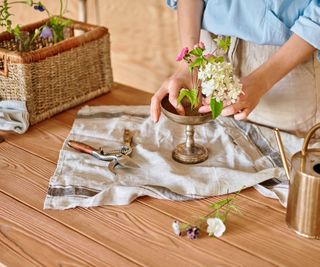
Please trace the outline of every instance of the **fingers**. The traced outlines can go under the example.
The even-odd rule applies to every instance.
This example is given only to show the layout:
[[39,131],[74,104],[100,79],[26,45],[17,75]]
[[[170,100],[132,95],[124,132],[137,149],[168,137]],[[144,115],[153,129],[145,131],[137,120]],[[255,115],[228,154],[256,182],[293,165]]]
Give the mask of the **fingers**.
[[247,109],[244,109],[240,112],[234,115],[235,120],[243,120],[247,118],[250,113],[250,112],[249,108],[245,108]]
[[233,103],[229,100],[225,100],[224,102],[223,100],[223,107],[226,107],[232,104]]
[[183,115],[185,115],[185,111],[183,107],[180,103],[178,103],[177,99],[179,95],[179,92],[181,88],[180,84],[175,81],[172,81],[168,83],[169,101],[176,110],[177,110],[178,114]]
[[181,84],[178,81],[174,80],[169,80],[165,82],[164,82],[160,89],[155,93],[151,100],[150,107],[151,120],[154,122],[158,122],[159,120],[160,115],[161,111],[160,104],[163,98],[168,94],[169,94],[169,101],[172,105],[177,111],[177,113],[181,115],[185,115],[185,113],[184,109],[182,105],[178,103],[177,99],[181,88]]
[[159,121],[160,114],[161,112],[160,103],[163,98],[168,94],[168,91],[164,88],[166,87],[161,87],[154,95],[151,99],[150,109],[151,119],[155,123]]
[[200,113],[206,113],[211,111],[211,109],[209,105],[210,103],[210,97],[205,97],[207,98],[202,98],[202,105],[204,105],[200,107],[198,111]]
[[239,102],[232,105],[230,105],[224,108],[221,113],[222,116],[229,116],[234,115],[234,118],[237,120],[243,120],[247,118],[251,111],[252,110],[248,107],[245,107],[245,103],[241,102]]
[[209,105],[204,105],[200,107],[198,111],[200,113],[206,113],[211,111],[211,109]]
[[224,108],[221,113],[222,116],[230,116],[234,114],[239,112],[241,110],[241,106],[237,103],[236,104],[230,105]]

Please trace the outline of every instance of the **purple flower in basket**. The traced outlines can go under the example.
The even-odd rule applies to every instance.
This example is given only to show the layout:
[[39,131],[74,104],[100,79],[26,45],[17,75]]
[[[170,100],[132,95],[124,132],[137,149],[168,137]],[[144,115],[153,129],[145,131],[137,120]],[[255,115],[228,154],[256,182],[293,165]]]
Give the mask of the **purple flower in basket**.
[[53,35],[52,31],[48,26],[44,26],[41,32],[40,37],[40,38],[52,40],[53,39]]
[[40,11],[41,12],[45,11],[45,8],[42,3],[39,2],[39,4],[34,6],[34,9]]

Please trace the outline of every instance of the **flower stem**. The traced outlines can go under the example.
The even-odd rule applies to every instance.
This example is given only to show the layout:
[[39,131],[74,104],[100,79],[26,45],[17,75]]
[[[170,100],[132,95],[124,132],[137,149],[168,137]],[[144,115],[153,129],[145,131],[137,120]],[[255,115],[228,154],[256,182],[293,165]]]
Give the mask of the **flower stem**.
[[62,17],[63,13],[63,0],[60,0],[60,17]]
[[26,2],[24,1],[15,1],[7,3],[11,5],[12,4],[26,4]]

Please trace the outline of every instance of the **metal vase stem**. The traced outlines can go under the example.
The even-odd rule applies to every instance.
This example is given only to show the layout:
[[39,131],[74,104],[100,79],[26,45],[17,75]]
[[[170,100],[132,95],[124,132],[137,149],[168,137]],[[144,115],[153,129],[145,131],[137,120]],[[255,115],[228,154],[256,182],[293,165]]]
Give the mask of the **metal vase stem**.
[[186,125],[185,131],[186,135],[186,140],[185,145],[188,151],[191,152],[193,147],[194,147],[195,142],[194,139],[194,126],[190,125]]
[[172,121],[179,124],[186,125],[184,130],[185,134],[185,138],[184,142],[177,145],[172,152],[172,158],[176,161],[185,164],[195,164],[200,163],[208,159],[209,154],[207,149],[202,145],[195,143],[194,136],[194,125],[200,125],[205,123],[211,120],[211,112],[203,114],[198,113],[193,115],[185,116],[179,115],[176,110],[171,104],[168,97],[167,95],[161,102],[161,108],[164,114]]

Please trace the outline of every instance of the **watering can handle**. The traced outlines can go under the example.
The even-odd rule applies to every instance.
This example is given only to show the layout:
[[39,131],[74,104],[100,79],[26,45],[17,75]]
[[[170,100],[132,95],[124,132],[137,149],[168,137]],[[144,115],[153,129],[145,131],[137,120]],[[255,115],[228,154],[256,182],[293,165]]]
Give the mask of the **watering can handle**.
[[302,153],[302,156],[305,157],[308,150],[308,146],[311,139],[311,138],[316,131],[320,128],[320,123],[317,124],[310,129],[305,138],[304,141],[301,153]]

